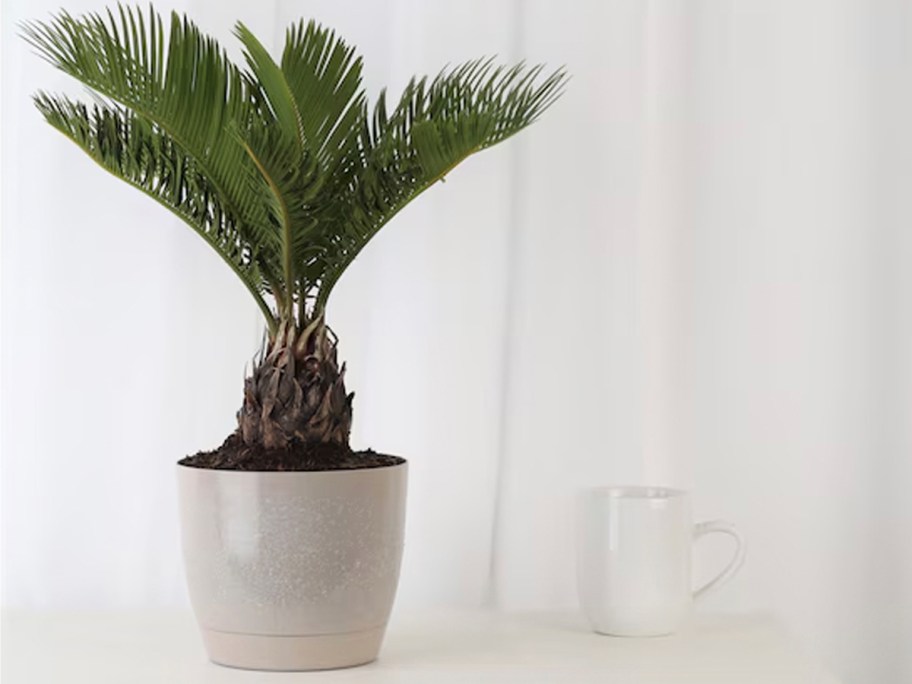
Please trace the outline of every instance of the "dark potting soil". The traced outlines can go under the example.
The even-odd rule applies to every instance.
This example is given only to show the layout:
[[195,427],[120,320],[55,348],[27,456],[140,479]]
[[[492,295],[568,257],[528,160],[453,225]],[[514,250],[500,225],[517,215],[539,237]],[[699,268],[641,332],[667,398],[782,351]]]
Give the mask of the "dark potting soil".
[[179,465],[208,469],[250,471],[324,471],[375,468],[397,465],[404,462],[403,458],[376,453],[371,450],[356,452],[340,445],[330,444],[296,444],[284,449],[267,449],[259,445],[247,446],[236,433],[228,437],[221,447],[213,451],[201,451],[194,455],[180,459]]

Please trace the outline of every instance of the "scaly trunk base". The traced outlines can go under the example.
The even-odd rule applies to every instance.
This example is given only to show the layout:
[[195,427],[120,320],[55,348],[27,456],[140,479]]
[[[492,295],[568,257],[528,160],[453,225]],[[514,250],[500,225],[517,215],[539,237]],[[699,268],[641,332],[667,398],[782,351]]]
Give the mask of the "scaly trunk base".
[[331,338],[321,317],[299,332],[293,323],[280,326],[278,334],[269,341],[245,382],[243,406],[238,413],[238,433],[246,445],[261,445],[267,449],[286,449],[295,444],[333,444],[348,449],[352,418],[352,394],[347,394],[344,383],[345,365],[338,366],[335,340]]

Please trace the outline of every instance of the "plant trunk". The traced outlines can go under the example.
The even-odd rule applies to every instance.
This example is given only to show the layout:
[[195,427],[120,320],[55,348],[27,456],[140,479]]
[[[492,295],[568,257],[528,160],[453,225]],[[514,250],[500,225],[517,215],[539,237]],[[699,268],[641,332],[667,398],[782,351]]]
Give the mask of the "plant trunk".
[[352,394],[347,394],[344,383],[345,365],[338,366],[335,340],[331,339],[321,317],[300,331],[293,322],[280,325],[278,332],[268,343],[245,383],[243,408],[238,412],[238,432],[247,446],[260,444],[267,449],[286,449],[294,445],[332,444],[348,449],[352,415]]

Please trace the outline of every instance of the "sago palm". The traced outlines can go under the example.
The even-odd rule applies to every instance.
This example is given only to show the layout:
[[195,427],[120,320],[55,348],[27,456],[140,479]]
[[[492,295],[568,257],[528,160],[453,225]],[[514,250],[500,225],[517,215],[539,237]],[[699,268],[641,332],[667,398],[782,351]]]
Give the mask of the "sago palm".
[[344,386],[345,367],[337,364],[336,339],[324,324],[326,303],[340,277],[373,236],[404,207],[470,155],[501,142],[532,123],[559,96],[566,78],[562,69],[546,76],[541,66],[497,66],[490,60],[472,61],[429,78],[412,78],[397,101],[389,105],[383,91],[370,109],[361,82],[362,58],[332,31],[310,20],[289,27],[278,63],[241,22],[234,32],[243,45],[246,69],[232,63],[218,43],[185,18],[172,13],[167,32],[159,15],[119,5],[114,11],[75,17],[63,11],[46,22],[29,22],[22,35],[51,64],[85,84],[96,96],[91,105],[39,91],[34,100],[45,119],[107,170],[171,210],[207,242],[243,282],[265,317],[268,335],[245,386],[234,443],[250,453],[276,449],[304,453],[318,447],[348,453],[353,399]]

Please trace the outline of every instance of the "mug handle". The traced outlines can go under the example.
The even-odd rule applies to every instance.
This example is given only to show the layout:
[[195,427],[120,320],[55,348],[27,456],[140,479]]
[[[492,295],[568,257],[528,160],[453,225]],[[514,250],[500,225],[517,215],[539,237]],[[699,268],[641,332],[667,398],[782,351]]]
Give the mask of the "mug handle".
[[734,555],[725,568],[714,578],[693,592],[694,600],[699,599],[726,583],[737,573],[744,561],[746,548],[744,539],[732,523],[722,520],[714,520],[694,525],[694,541],[708,534],[715,533],[721,533],[726,534],[734,538],[736,546]]

